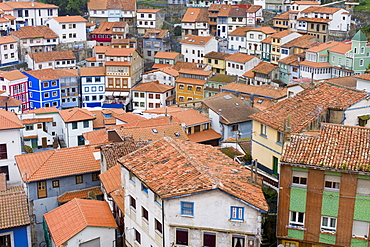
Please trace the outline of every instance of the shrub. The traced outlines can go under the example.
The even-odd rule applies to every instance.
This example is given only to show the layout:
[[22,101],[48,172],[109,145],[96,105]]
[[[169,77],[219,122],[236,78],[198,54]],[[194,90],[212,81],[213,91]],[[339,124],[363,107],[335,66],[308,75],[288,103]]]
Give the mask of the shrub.
[[28,146],[29,145],[24,145],[23,148],[26,153],[33,153],[33,151],[32,147]]

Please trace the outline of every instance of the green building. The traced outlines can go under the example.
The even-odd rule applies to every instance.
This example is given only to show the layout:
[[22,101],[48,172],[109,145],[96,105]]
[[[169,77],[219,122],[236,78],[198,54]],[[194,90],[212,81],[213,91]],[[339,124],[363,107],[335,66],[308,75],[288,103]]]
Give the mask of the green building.
[[204,97],[210,97],[220,92],[221,90],[220,88],[225,85],[232,82],[237,82],[237,76],[233,76],[224,74],[215,74],[211,77],[210,77],[206,84],[204,91]]

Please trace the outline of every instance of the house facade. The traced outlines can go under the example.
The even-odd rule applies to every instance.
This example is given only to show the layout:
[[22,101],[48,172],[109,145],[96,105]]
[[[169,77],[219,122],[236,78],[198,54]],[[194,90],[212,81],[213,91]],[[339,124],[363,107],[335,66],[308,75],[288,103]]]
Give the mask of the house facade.
[[27,54],[25,57],[25,60],[27,63],[28,68],[32,70],[43,69],[75,69],[76,67],[76,58],[72,51],[49,51],[47,52],[40,52]]
[[11,97],[21,101],[22,103],[22,111],[27,111],[29,108],[28,82],[28,77],[19,71],[17,70],[12,70],[14,71],[2,72],[0,75],[0,87],[2,91],[4,91]]
[[105,75],[105,67],[80,67],[80,76],[82,95],[82,105],[86,107],[101,107],[105,99],[105,88],[106,84]]
[[0,39],[0,53],[1,51],[0,60],[0,66],[7,66],[16,64],[19,62],[18,51],[18,43],[16,39],[11,36],[1,36]]
[[138,9],[136,19],[137,17],[137,29],[139,34],[144,34],[150,29],[161,29],[163,25],[164,16],[164,12],[162,10],[158,9]]
[[46,25],[58,35],[60,43],[65,43],[82,42],[86,41],[86,26],[87,20],[80,16],[64,16],[60,17],[54,17],[46,21]]
[[184,62],[201,63],[203,63],[204,59],[204,55],[209,53],[210,52],[214,51],[218,51],[218,43],[215,38],[216,37],[210,36],[202,36],[188,35],[185,39],[180,42],[181,44],[181,53],[184,57]]
[[149,29],[149,31],[148,29],[143,37],[143,55],[146,62],[154,62],[154,58],[157,53],[160,52],[170,52],[171,49],[170,44],[170,35],[169,30]]

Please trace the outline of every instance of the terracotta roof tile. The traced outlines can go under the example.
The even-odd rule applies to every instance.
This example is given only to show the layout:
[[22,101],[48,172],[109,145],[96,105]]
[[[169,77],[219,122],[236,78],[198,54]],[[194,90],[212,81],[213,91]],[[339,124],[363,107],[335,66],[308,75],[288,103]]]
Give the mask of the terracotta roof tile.
[[300,65],[303,65],[311,67],[320,68],[325,68],[332,67],[332,65],[330,63],[326,62],[313,62],[305,60],[305,61],[300,62]]
[[161,9],[138,9],[137,12],[140,13],[156,13],[162,11]]
[[15,106],[20,106],[22,103],[22,101],[16,99],[9,96],[0,96],[0,107],[1,107],[5,108],[6,106],[10,107]]
[[293,33],[294,33],[294,32],[286,30],[284,30],[280,32],[277,32],[271,35],[270,37],[273,38],[282,38]]
[[15,114],[15,113],[3,110],[4,109],[0,109],[0,130],[15,129],[23,129],[24,127],[20,120],[18,118]]
[[92,146],[80,146],[76,147],[50,150],[37,153],[24,154],[15,156],[16,162],[21,173],[26,175],[21,178],[26,182],[42,180],[73,175],[100,171],[100,161],[95,158],[94,153],[99,152]]
[[[252,69],[250,70],[253,74],[258,73],[264,74],[268,74],[275,70],[278,66],[270,63],[264,62],[262,62],[260,63]],[[249,72],[249,71],[244,74],[244,75]]]
[[181,123],[185,123],[185,124],[187,127],[201,124],[206,123],[211,121],[212,120],[197,111],[193,109],[184,109],[181,111],[176,111],[169,113],[168,114],[174,118],[175,118]]
[[21,8],[30,9],[54,9],[59,8],[58,6],[51,4],[47,4],[39,2],[32,1],[28,1],[14,2],[11,1],[2,3],[0,9],[1,9],[5,11],[16,9],[23,9]]
[[352,49],[352,45],[350,44],[345,43],[342,43],[338,44],[339,45],[333,47],[328,50],[329,52],[333,52],[343,54],[345,54]]
[[300,21],[312,22],[319,23],[327,23],[331,21],[332,21],[332,19],[320,18],[314,18],[310,17],[312,18],[306,17],[301,17],[297,19]]
[[121,22],[104,22],[100,23],[99,27],[95,29],[90,33],[93,34],[124,34],[124,32],[116,32],[115,33],[114,28],[120,27],[123,28],[128,24],[124,21],[119,21]]
[[311,48],[306,51],[310,52],[318,52],[329,49],[337,45],[341,44],[341,42],[333,41],[328,41],[330,42],[323,43],[317,46]]
[[237,28],[231,32],[230,31],[229,35],[234,36],[245,36],[247,31],[252,30],[253,30],[253,28],[245,27],[239,27]]
[[170,90],[172,90],[175,88],[172,86],[161,84],[157,81],[151,81],[153,82],[141,83],[131,90],[134,91],[149,92],[160,93],[164,93]]
[[96,186],[98,187],[94,187],[82,190],[75,191],[71,191],[63,193],[62,195],[58,196],[58,202],[61,203],[67,202],[72,200],[76,198],[83,199],[87,199],[89,198],[91,194],[89,193],[92,193],[97,196],[98,195],[102,195],[103,193],[100,186]]
[[76,58],[73,52],[71,51],[49,51],[47,52],[41,52],[33,53],[29,53],[28,56],[37,63],[42,62],[50,61],[67,60],[76,60]]
[[323,123],[321,127],[319,136],[316,137],[300,135],[292,135],[291,141],[285,145],[282,157],[282,162],[307,165],[339,170],[343,170],[362,171],[369,172],[370,158],[369,153],[370,129],[365,127],[349,126]]
[[57,108],[53,107],[42,107],[44,108],[32,109],[34,110],[29,110],[29,113],[41,114],[50,113],[57,113],[60,111]]
[[74,69],[42,69],[38,70],[34,70],[23,72],[30,75],[42,81],[52,80],[59,79],[62,77],[77,77],[78,75],[77,71]]
[[289,55],[289,56],[279,60],[278,62],[281,63],[289,65],[300,60],[297,59],[299,58],[297,54],[291,54],[293,55]]
[[17,42],[17,40],[11,36],[0,36],[0,44],[4,44],[13,43]]
[[47,122],[53,122],[53,118],[34,118],[30,119],[23,119],[22,122],[24,124],[42,123]]
[[292,4],[296,3],[298,5],[320,5],[320,3],[316,1],[295,1],[290,4]]
[[80,76],[105,76],[105,67],[81,67],[80,70]]
[[289,20],[289,13],[290,15],[289,11],[285,11],[287,12],[284,12],[272,18],[274,19],[278,19]]
[[370,80],[370,73],[364,73],[366,74],[362,74],[353,76],[355,78],[366,80]]
[[60,111],[59,112],[60,116],[62,117],[63,121],[67,123],[72,122],[86,120],[90,120],[94,119],[94,116],[88,110],[80,108],[71,108],[73,109],[68,109]]
[[122,183],[121,178],[122,180],[121,173],[121,169],[122,169],[121,165],[117,164],[112,167],[99,175],[101,181],[103,185],[105,190],[108,194],[116,190],[118,190],[122,188]]
[[178,71],[181,69],[191,69],[206,70],[203,68],[207,67],[203,64],[199,63],[195,63],[185,62],[178,61],[171,67],[174,69]]
[[[217,52],[211,51],[213,52],[210,52],[204,55],[205,58],[219,59],[223,60],[227,58],[227,57],[231,55],[228,53]],[[230,33],[229,35],[231,35]]]
[[261,123],[265,124],[270,127],[282,131],[284,124],[284,120],[291,114],[291,133],[299,133],[308,127],[310,123],[317,119],[320,116],[328,109],[343,110],[361,100],[367,97],[366,93],[356,90],[350,89],[325,82],[323,82],[312,89],[308,88],[291,98],[288,98],[277,103],[273,106],[265,110],[251,116],[252,119]]
[[178,77],[180,78],[176,79],[176,83],[180,83],[189,84],[195,85],[204,86],[206,82],[206,80],[196,79],[182,77]]
[[117,115],[116,114],[115,118],[126,123],[130,123],[140,121],[145,120],[147,119],[139,115],[135,114],[131,112],[128,112],[128,113]]
[[30,220],[28,206],[27,197],[24,190],[21,186],[14,186],[16,187],[11,187],[4,191],[0,191],[0,230],[6,229],[29,225],[30,224]]
[[202,142],[219,139],[223,136],[212,129],[208,129],[200,132],[189,135],[188,134],[189,141],[194,142],[200,143]]
[[108,48],[105,53],[106,56],[111,56],[115,57],[120,56],[132,56],[136,51],[136,49],[134,48]]
[[260,42],[262,43],[266,43],[270,44],[272,39],[271,35],[267,37]]
[[152,69],[155,69],[168,68],[172,67],[172,65],[166,64],[162,64],[154,63],[152,67]]
[[88,20],[87,20],[81,16],[61,16],[57,17],[53,17],[53,19],[60,23],[65,23],[84,22],[88,22]]
[[226,58],[227,61],[232,61],[241,63],[245,63],[253,59],[254,58],[258,58],[255,56],[249,55],[241,53],[235,53],[231,55]]
[[211,36],[203,36],[187,35],[184,40],[180,41],[181,44],[186,44],[201,45],[205,45],[213,38],[215,37]]
[[336,12],[341,10],[341,8],[329,7],[315,6],[311,6],[301,11],[301,13],[317,13],[334,14]]
[[228,93],[227,96],[224,94],[219,94],[212,97],[203,99],[202,101],[204,105],[211,109],[215,112],[219,112],[221,109],[221,115],[222,119],[221,121],[226,124],[233,124],[238,123],[245,122],[250,120],[250,115],[255,113],[260,111],[259,110],[244,103],[244,101],[236,97],[232,94]]
[[94,145],[106,143],[108,142],[108,134],[106,133],[106,129],[104,128],[105,129],[101,129],[89,132],[86,132],[82,134],[86,142],[87,140],[89,145]]
[[282,45],[282,47],[289,47],[287,48],[293,47],[297,47],[305,49],[307,49],[318,45],[322,43],[320,42],[315,41],[315,39],[316,37],[312,35],[304,35],[302,36],[301,36],[292,40],[292,41],[285,43],[287,44]]
[[26,26],[24,27],[20,27],[20,31],[14,31],[10,33],[20,39],[34,38],[38,38],[41,37],[45,39],[54,39],[58,38],[58,35],[48,27],[46,26],[36,26],[38,27],[30,26]]
[[254,5],[250,6],[247,10],[247,12],[254,12],[252,13],[256,12],[262,8],[262,6],[257,5]]
[[272,86],[266,85],[259,86],[255,86],[238,83],[231,83],[224,86],[222,86],[222,90],[225,90],[238,91],[242,93],[246,93],[249,94],[254,93],[258,98],[258,96],[262,96],[270,98],[279,98],[287,95],[287,89],[285,88],[276,88]]
[[60,247],[67,241],[88,226],[99,227],[116,228],[117,226],[109,206],[107,202],[103,201],[80,199],[77,198],[45,214],[44,217],[53,240],[56,246]]
[[0,77],[2,77],[10,81],[21,79],[25,79],[28,78],[28,77],[18,70],[14,70],[10,71],[0,71]]
[[262,32],[266,34],[269,34],[276,33],[276,30],[269,26],[264,26],[260,27],[254,28],[250,31],[258,31]]
[[144,111],[142,112],[144,113],[161,114],[166,114],[164,113],[170,114],[174,112],[182,112],[184,109],[177,107],[159,107],[161,108],[156,108]]
[[130,171],[139,179],[145,183],[148,187],[163,199],[214,189],[218,189],[258,208],[263,211],[267,211],[268,207],[262,192],[260,186],[249,183],[250,171],[237,163],[219,151],[217,148],[205,145],[177,140],[168,137],[162,139],[120,159],[119,162]]
[[182,22],[207,22],[208,20],[208,10],[204,8],[187,8],[187,10],[183,17]]
[[187,69],[180,69],[179,72],[181,74],[189,74],[194,75],[209,76],[214,72],[210,71],[199,70]]
[[181,54],[180,53],[174,52],[164,52],[160,51],[156,53],[154,57],[155,58],[173,59],[177,59],[175,58],[177,57]]
[[[117,160],[122,157],[129,154],[130,153],[135,151],[140,148],[145,146],[149,143],[145,141],[135,141],[131,137],[125,136],[123,142],[117,142],[103,145],[99,147],[105,159],[107,167],[108,170],[113,168],[113,167],[117,165]],[[102,175],[101,173],[100,178],[102,178],[103,174]],[[107,189],[111,190],[107,192],[111,192],[113,190]]]
[[156,35],[154,36],[159,39],[163,39],[168,33],[169,35],[169,30],[159,29],[148,29],[144,35],[143,38],[151,38],[152,35]]

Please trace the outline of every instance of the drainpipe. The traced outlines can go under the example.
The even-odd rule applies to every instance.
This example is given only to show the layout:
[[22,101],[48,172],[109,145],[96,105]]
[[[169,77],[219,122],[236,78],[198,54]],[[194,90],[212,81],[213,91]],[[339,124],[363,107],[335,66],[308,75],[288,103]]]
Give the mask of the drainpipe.
[[167,246],[165,244],[165,232],[164,225],[165,227],[164,220],[164,200],[162,200],[162,245],[163,247]]

